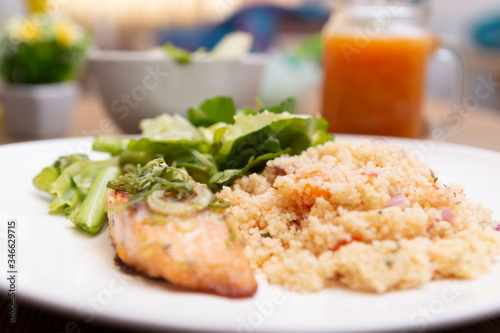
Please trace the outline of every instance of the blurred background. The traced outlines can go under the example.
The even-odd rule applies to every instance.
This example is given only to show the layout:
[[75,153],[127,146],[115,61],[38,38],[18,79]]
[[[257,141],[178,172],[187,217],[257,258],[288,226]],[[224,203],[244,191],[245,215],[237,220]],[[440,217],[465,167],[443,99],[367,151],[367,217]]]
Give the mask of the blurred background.
[[[66,17],[81,25],[93,35],[94,48],[105,50],[142,51],[157,48],[168,43],[193,52],[200,49],[210,50],[228,33],[236,31],[247,32],[253,36],[252,52],[264,54],[266,58],[261,77],[258,95],[265,105],[275,104],[288,97],[295,97],[298,102],[297,112],[318,114],[321,109],[321,93],[323,73],[321,60],[322,48],[320,33],[331,15],[335,0],[51,0],[0,0],[0,24],[12,15],[26,15],[33,12],[46,12],[52,15]],[[500,2],[496,0],[407,0],[416,3],[427,2],[429,6],[429,29],[466,49],[470,72],[465,83],[465,96],[477,96],[477,89],[484,89],[485,80],[489,82],[487,98],[474,99],[486,112],[497,117],[490,131],[499,132],[496,125],[500,120],[500,78]],[[122,92],[130,92],[134,85],[132,76],[144,75],[144,67],[141,73],[132,74],[135,70],[128,65],[123,65],[126,69],[115,69],[113,74],[108,73],[108,67],[104,61],[96,70],[103,77],[130,83],[130,87],[113,83],[95,84],[90,64],[78,79],[82,93],[71,129],[63,134],[50,136],[81,136],[98,127],[96,119],[105,118],[101,110],[106,110],[120,128],[109,130],[110,133],[137,132],[137,119],[132,124],[132,131],[117,120],[117,113],[111,108]],[[438,106],[434,108],[441,117],[457,103],[457,84],[461,77],[458,63],[450,60],[450,53],[439,51],[432,56],[428,69],[426,86],[428,101],[438,101]],[[480,145],[483,125],[475,125],[469,136],[462,133],[457,142]],[[8,125],[5,132],[0,134],[3,142],[20,141],[9,134]],[[231,85],[230,80],[240,80],[229,76],[226,85]],[[495,142],[483,147],[496,148]],[[484,117],[482,124],[492,123]],[[153,116],[149,114],[140,114],[142,118]],[[149,108],[145,102],[141,108]],[[139,114],[139,108],[131,114]],[[198,79],[207,82],[213,79]],[[175,80],[184,75],[179,73]]]
[[[308,36],[320,31],[329,16],[332,1],[324,0],[121,0],[1,0],[0,5],[0,21],[11,15],[24,13],[29,10],[30,5],[45,6],[48,11],[62,13],[71,17],[93,33],[99,48],[106,49],[143,50],[171,41],[178,46],[193,50],[201,47],[212,48],[228,31],[241,30],[252,33],[255,38],[254,51],[274,52],[292,47]],[[500,2],[496,0],[437,0],[430,1],[431,11],[431,29],[436,32],[453,36],[466,44],[471,49],[473,70],[469,89],[474,90],[478,75],[493,74],[496,80],[500,82]],[[450,79],[446,67],[431,64],[429,79],[429,94],[445,98],[449,95]],[[483,105],[500,110],[500,91],[481,101]],[[304,69],[309,80],[315,81],[317,75],[309,69]]]

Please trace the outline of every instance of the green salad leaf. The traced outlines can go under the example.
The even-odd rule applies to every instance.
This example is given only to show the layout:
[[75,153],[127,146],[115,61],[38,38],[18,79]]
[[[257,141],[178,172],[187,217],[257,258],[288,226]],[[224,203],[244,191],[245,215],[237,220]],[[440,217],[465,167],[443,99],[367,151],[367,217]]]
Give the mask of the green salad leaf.
[[96,151],[105,152],[109,153],[114,156],[114,155],[118,155],[122,153],[127,150],[128,144],[130,143],[131,139],[123,137],[118,137],[106,135],[102,135],[95,138],[94,140],[92,149]]
[[[180,212],[192,211],[196,206],[215,209],[226,208],[227,203],[217,199],[209,189],[216,191],[225,185],[230,185],[232,181],[249,173],[261,171],[268,161],[285,154],[298,154],[310,147],[333,140],[329,133],[326,119],[294,114],[296,101],[288,99],[275,106],[265,107],[257,100],[257,109],[246,109],[236,110],[232,99],[227,97],[216,97],[188,110],[189,120],[177,114],[172,116],[164,114],[152,119],[146,119],[141,122],[142,138],[103,136],[95,138],[93,150],[109,153],[112,157],[102,161],[90,161],[86,155],[73,155],[59,158],[53,165],[45,168],[33,180],[35,187],[50,194],[53,198],[48,210],[52,213],[60,212],[68,216],[79,227],[92,234],[98,233],[106,216],[102,205],[106,186],[135,194],[132,202],[142,201],[154,192],[151,202],[160,211],[172,210]],[[190,203],[189,209],[182,208],[182,202],[164,202],[164,191],[178,191],[178,196],[195,191],[203,204],[196,200]]]
[[250,108],[241,108],[243,109],[239,109],[236,111],[236,115],[254,115],[258,113],[254,110]]
[[255,159],[253,155],[248,162],[243,168],[237,169],[227,169],[214,173],[209,180],[209,184],[211,184],[213,188],[220,188],[220,186],[229,185],[231,181],[237,178],[244,176],[252,171],[262,169],[265,165],[266,162],[280,156],[280,155],[292,152],[288,149],[281,152],[275,153],[269,153],[261,155]]
[[261,111],[262,111],[266,110],[270,112],[279,114],[280,113],[287,112],[293,114],[295,114],[296,108],[296,103],[295,99],[291,98],[288,98],[283,101],[277,105],[261,109]]
[[56,213],[61,211],[68,215],[79,206],[87,194],[95,178],[100,170],[108,166],[117,164],[117,159],[108,159],[110,160],[98,161],[90,161],[78,162],[66,167],[55,181],[50,186],[49,193],[53,196],[54,200],[49,205],[49,213]]
[[156,142],[165,141],[165,142],[184,141],[198,142],[203,141],[203,137],[197,128],[185,118],[177,114],[172,115],[163,114],[151,119],[145,119],[141,121],[140,126],[142,133],[142,137],[150,139]]
[[217,151],[217,155],[222,156],[227,156],[230,152],[236,141],[237,140],[270,124],[275,121],[282,119],[290,114],[276,114],[265,111],[254,115],[236,115],[234,118],[234,124],[227,126],[224,130],[219,132],[219,135],[213,136],[215,137],[214,144],[219,144],[221,148]]
[[93,182],[100,170],[111,165],[118,165],[118,159],[114,158],[102,161],[90,161],[86,155],[76,154],[75,155],[65,156],[58,159],[52,166],[44,168],[33,180],[34,185],[38,189],[48,193],[53,197],[53,201],[49,205],[49,213],[56,213],[61,212],[66,215],[70,215],[73,211],[79,207],[88,193]]
[[179,64],[188,64],[192,62],[191,55],[189,51],[182,48],[177,47],[170,43],[166,43],[163,47],[166,52],[170,56]]
[[[221,139],[222,143],[221,148],[216,156],[216,160],[219,170],[223,170],[210,178],[210,182],[222,185],[226,185],[230,181],[251,171],[259,171],[266,161],[273,159],[283,154],[298,154],[309,147],[324,143],[333,139],[327,133],[328,123],[322,118],[316,118],[290,115],[288,112],[277,115],[267,111],[251,117],[256,121],[247,121],[251,118],[237,120],[224,134]],[[256,124],[260,124],[260,128],[255,129]]]
[[295,101],[290,98],[274,106],[266,107],[258,100],[256,101],[259,109],[255,111],[250,109],[235,110],[234,103],[231,98],[220,96],[203,102],[200,106],[188,109],[189,121],[178,115],[161,115],[155,118],[143,120],[141,126],[143,133],[141,139],[127,139],[112,137],[97,137],[94,143],[94,149],[120,155],[122,165],[125,164],[124,156],[141,165],[152,159],[162,157],[168,165],[185,168],[195,181],[212,185],[216,188],[228,184],[233,180],[248,173],[261,170],[267,161],[283,154],[297,154],[309,147],[333,140],[327,132],[328,124],[326,120],[305,115],[295,115],[286,110],[295,111]]
[[52,166],[46,167],[33,179],[33,183],[37,189],[45,192],[50,193],[50,185],[56,181],[56,180],[65,168],[70,165],[78,162],[89,161],[87,155],[81,154],[73,154],[75,155],[64,156],[59,158],[54,162]]
[[129,151],[140,153],[144,153],[148,156],[161,157],[165,160],[167,164],[177,167],[184,167],[196,181],[205,183],[216,168],[213,157],[209,152],[210,148],[204,141],[173,140],[165,141],[167,140],[157,141],[146,138],[142,138],[138,140],[131,140],[128,146]]
[[228,124],[234,123],[234,118],[236,111],[232,98],[228,97],[218,97],[207,100],[200,105],[199,106],[190,108],[187,112],[189,120],[193,125],[207,127],[220,122]]

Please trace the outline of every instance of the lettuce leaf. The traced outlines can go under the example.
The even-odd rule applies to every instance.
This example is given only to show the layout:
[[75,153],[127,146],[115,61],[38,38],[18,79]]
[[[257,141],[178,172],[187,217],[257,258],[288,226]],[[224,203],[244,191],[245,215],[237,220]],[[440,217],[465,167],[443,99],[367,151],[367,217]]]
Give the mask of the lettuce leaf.
[[128,146],[128,150],[132,152],[142,153],[155,158],[163,157],[167,164],[176,167],[184,167],[196,181],[206,183],[212,173],[216,171],[215,163],[211,154],[209,153],[210,149],[209,145],[205,141],[171,140],[157,141],[146,138],[142,138],[138,140],[131,140]]
[[294,114],[296,106],[295,99],[291,98],[286,99],[277,105],[266,107],[256,98],[256,102],[259,109],[258,112],[250,108],[244,108],[236,110],[232,98],[228,97],[217,97],[205,101],[199,106],[190,108],[187,112],[189,121],[194,125],[200,127],[209,127],[218,123],[233,124],[235,121],[235,115],[241,116],[254,115],[266,111],[277,114],[285,112]]
[[154,141],[165,141],[169,142],[176,141],[191,141],[195,142],[199,141],[203,141],[203,137],[197,128],[186,119],[178,114],[174,114],[173,116],[166,114],[161,115],[151,119],[145,119],[141,121],[140,126],[142,133],[142,137],[150,139]]
[[200,106],[190,108],[187,112],[189,120],[193,125],[207,127],[220,122],[228,124],[234,123],[234,118],[236,111],[232,98],[228,97],[218,97],[204,101]]
[[260,110],[262,111],[266,110],[273,113],[278,113],[289,112],[287,113],[295,114],[296,110],[296,103],[295,99],[291,98],[286,99],[280,103],[274,106],[267,107]]
[[[143,137],[139,139],[134,139],[104,136],[95,139],[94,150],[104,151],[119,156],[121,165],[130,164],[134,167],[138,164],[143,165],[154,158],[163,158],[168,165],[185,168],[195,181],[217,186],[229,184],[233,179],[254,171],[260,171],[268,160],[273,159],[283,154],[298,154],[309,147],[324,143],[333,139],[327,132],[328,126],[326,120],[305,115],[296,115],[287,111],[295,112],[295,101],[290,98],[275,106],[265,107],[257,98],[258,110],[254,111],[250,109],[236,110],[230,97],[216,97],[188,110],[189,121],[179,115],[162,115],[152,119],[146,119],[141,122]],[[50,173],[46,171],[48,179]]]
[[283,154],[297,154],[310,147],[333,139],[327,132],[328,124],[325,119],[292,114],[285,110],[295,111],[295,103],[293,99],[288,99],[277,105],[266,108],[257,100],[260,110],[252,112],[248,109],[236,111],[232,99],[227,97],[218,97],[203,102],[199,107],[188,109],[189,121],[178,115],[162,115],[157,118],[142,120],[143,137],[139,139],[97,138],[94,145],[95,149],[120,155],[121,164],[125,163],[124,156],[143,165],[153,158],[163,158],[168,165],[185,168],[196,181],[217,186],[228,184],[236,178],[254,171],[260,171],[267,161]]
[[105,152],[109,153],[113,155],[118,155],[127,150],[128,145],[131,139],[123,137],[119,137],[107,135],[102,135],[95,138],[94,140],[92,149],[95,151]]
[[[138,139],[124,137],[104,136],[97,137],[94,142],[93,149],[111,154],[114,157],[101,161],[90,161],[86,155],[76,154],[59,158],[53,165],[45,168],[33,179],[35,187],[50,194],[54,199],[49,205],[49,212],[54,213],[60,212],[66,215],[80,228],[94,234],[99,231],[105,218],[104,209],[95,203],[102,203],[104,192],[103,185],[122,172],[135,172],[142,165],[159,158],[171,167],[184,168],[195,181],[206,184],[215,191],[226,185],[230,185],[233,180],[249,173],[262,171],[268,161],[284,154],[298,154],[310,147],[333,140],[328,133],[328,124],[325,119],[293,114],[295,107],[294,99],[288,99],[278,105],[265,108],[257,99],[257,110],[248,109],[236,110],[232,99],[225,97],[217,97],[203,103],[199,107],[188,110],[189,120],[179,115],[170,115],[164,114],[152,119],[146,119],[141,122],[143,136]],[[220,208],[226,206],[215,202],[211,205]]]
[[280,152],[274,153],[270,153],[262,155],[256,158],[253,155],[248,162],[243,168],[239,169],[227,169],[214,173],[210,178],[208,183],[217,186],[214,188],[218,189],[222,186],[229,185],[235,179],[243,176],[251,172],[259,170],[264,167],[266,162],[280,156],[281,155],[290,153],[289,148]]
[[61,211],[68,215],[79,206],[87,194],[95,178],[101,169],[111,165],[118,165],[118,160],[114,158],[102,161],[90,161],[78,162],[71,165],[64,169],[57,179],[50,185],[49,193],[53,196],[54,200],[49,205],[49,213],[56,213]]
[[[249,142],[243,138],[249,134],[262,129],[277,121],[285,119],[316,119],[303,115],[293,115],[287,112],[285,112],[278,114],[269,112],[266,110],[262,112],[254,115],[239,116],[241,115],[234,116],[235,122],[232,126],[228,126],[226,130],[222,135],[219,142],[221,147],[217,154],[221,156],[228,156],[238,140],[238,149],[242,150],[241,143],[247,141],[248,144],[243,145],[251,147],[255,142],[255,145],[260,145],[262,141],[262,137],[253,143]],[[257,133],[251,137],[258,137],[260,133]],[[271,145],[271,142],[266,143]],[[283,125],[287,126],[284,122]]]
[[66,167],[79,162],[84,162],[89,161],[88,156],[84,154],[74,154],[72,155],[64,156],[60,157],[54,162],[52,166],[46,167],[33,179],[33,183],[35,187],[39,190],[44,191],[50,194],[50,187],[52,183],[54,183]]
[[[210,178],[210,182],[221,184],[226,184],[227,182],[250,171],[259,171],[266,161],[284,154],[298,154],[309,147],[324,143],[333,139],[327,132],[328,124],[323,118],[318,118],[299,116],[295,116],[285,113],[278,115],[267,112],[252,117],[258,119],[262,127],[254,131],[257,122],[252,122],[250,127],[247,120],[240,122],[236,121],[233,127],[241,126],[241,128],[229,128],[222,138],[222,146],[216,156],[216,160],[219,170],[232,170],[222,174],[217,174]],[[235,139],[236,132],[238,135]]]
[[53,201],[49,205],[49,213],[56,213],[61,212],[69,216],[73,211],[79,207],[87,194],[93,182],[99,171],[111,165],[118,165],[118,158],[112,158],[102,161],[90,161],[86,155],[76,154],[75,155],[65,156],[58,159],[52,166],[44,168],[33,180],[35,187],[40,190],[47,192],[53,197]]

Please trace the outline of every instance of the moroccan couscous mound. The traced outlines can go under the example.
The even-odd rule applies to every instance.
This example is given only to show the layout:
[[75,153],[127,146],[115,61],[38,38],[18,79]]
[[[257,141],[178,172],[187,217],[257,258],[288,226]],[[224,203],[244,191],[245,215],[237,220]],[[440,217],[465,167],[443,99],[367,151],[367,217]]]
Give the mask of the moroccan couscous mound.
[[410,153],[393,144],[365,140],[359,145],[349,142],[330,142],[308,150],[297,156],[284,156],[268,162],[265,170],[260,174],[252,174],[238,180],[231,188],[225,187],[218,195],[231,203],[231,215],[246,243],[245,251],[254,269],[266,275],[270,283],[283,285],[295,291],[315,291],[323,288],[328,280],[338,281],[353,289],[378,292],[415,287],[434,279],[451,278],[473,279],[488,271],[496,255],[500,255],[500,235],[498,223],[491,219],[491,212],[480,204],[470,202],[460,185],[442,184],[426,164],[411,157]]

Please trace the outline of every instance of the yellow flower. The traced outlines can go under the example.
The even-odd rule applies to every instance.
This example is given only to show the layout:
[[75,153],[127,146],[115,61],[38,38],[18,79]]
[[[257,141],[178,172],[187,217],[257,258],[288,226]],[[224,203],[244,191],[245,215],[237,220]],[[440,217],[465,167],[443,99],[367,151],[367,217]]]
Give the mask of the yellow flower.
[[32,13],[43,13],[47,12],[48,6],[47,1],[45,0],[28,0],[28,4],[29,8]]
[[62,45],[66,47],[67,47],[71,46],[74,42],[76,38],[76,32],[74,27],[71,23],[67,22],[58,22],[54,24],[54,30],[57,42]]
[[25,21],[19,26],[18,31],[18,35],[20,39],[29,43],[35,42],[39,40],[40,36],[40,30],[33,22],[29,21]]

